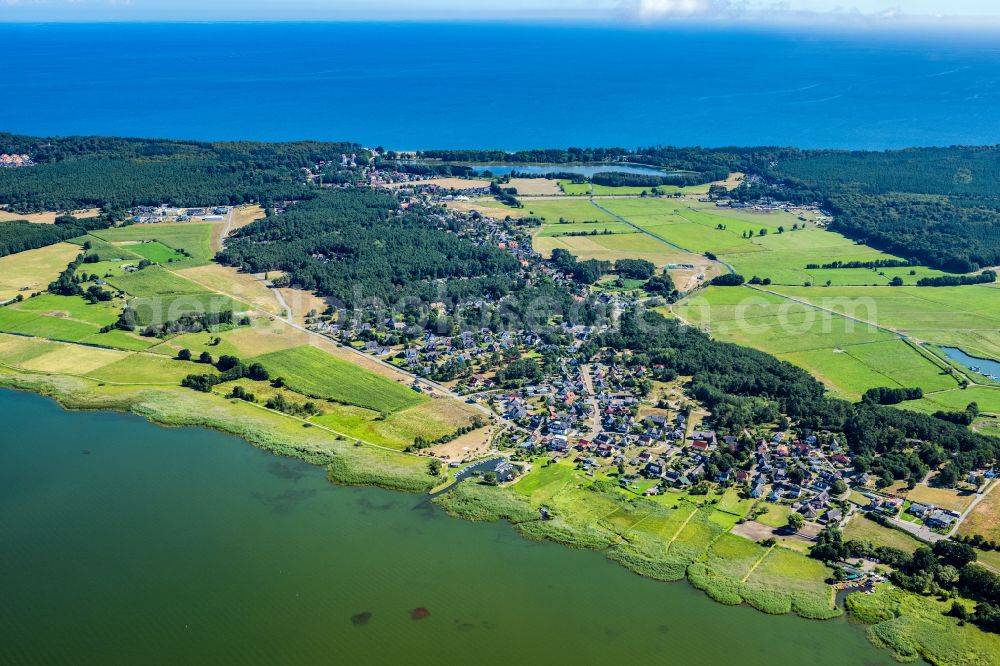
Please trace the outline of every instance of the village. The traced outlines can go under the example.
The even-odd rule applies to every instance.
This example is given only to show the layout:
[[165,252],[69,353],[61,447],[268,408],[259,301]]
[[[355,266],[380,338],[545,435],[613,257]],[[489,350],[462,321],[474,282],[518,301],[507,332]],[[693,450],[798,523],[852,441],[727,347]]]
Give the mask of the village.
[[[570,462],[585,477],[611,480],[624,490],[641,497],[680,491],[693,495],[718,494],[731,487],[758,507],[733,532],[758,540],[773,535],[810,545],[825,526],[844,528],[863,514],[931,543],[955,533],[962,513],[933,503],[912,502],[872,474],[857,470],[841,434],[797,428],[783,418],[769,429],[720,434],[712,425],[711,416],[684,392],[684,377],[664,382],[660,368],[629,363],[627,353],[603,351],[587,364],[579,360],[579,349],[607,330],[609,324],[585,325],[556,318],[543,330],[513,327],[497,317],[504,304],[475,299],[456,303],[442,300],[429,304],[430,312],[376,308],[350,311],[350,316],[317,315],[308,323],[313,330],[414,375],[413,389],[424,390],[431,381],[490,411],[500,425],[487,450],[448,460],[457,480],[484,473],[498,484],[512,483],[535,466]],[[365,176],[374,187],[393,182],[405,205],[437,206],[437,223],[478,243],[493,245],[516,256],[528,280],[543,276],[601,305],[611,321],[635,300],[621,293],[584,291],[531,248],[532,219],[500,219],[439,205],[487,193],[483,187],[458,190],[404,173],[388,174],[366,167]],[[969,475],[967,494],[982,493],[996,476],[991,468]],[[867,586],[881,578],[869,568],[847,571],[850,586]],[[427,325],[438,317],[449,318],[446,329]],[[754,519],[765,512],[772,516],[768,526]],[[759,202],[761,206],[782,206],[783,202]],[[775,529],[774,516],[788,519]]]

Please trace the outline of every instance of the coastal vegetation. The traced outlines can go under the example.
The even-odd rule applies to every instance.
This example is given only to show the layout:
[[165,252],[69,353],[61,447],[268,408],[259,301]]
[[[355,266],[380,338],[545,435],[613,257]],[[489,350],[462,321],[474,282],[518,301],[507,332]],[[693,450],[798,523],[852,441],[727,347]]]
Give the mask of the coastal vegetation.
[[[48,149],[22,136],[6,139],[38,156],[33,176],[0,176],[0,203],[22,211],[100,205],[105,213],[82,225],[63,219],[69,239],[12,224],[11,246],[46,257],[72,239],[72,252],[57,266],[50,257],[20,264],[39,268],[0,311],[0,384],[50,394],[70,407],[126,409],[163,423],[200,425],[231,431],[262,447],[325,466],[331,481],[420,492],[441,485],[443,462],[475,459],[461,438],[479,439],[479,452],[498,448],[517,461],[515,480],[488,471],[433,497],[448,512],[475,520],[509,520],[522,536],[596,550],[632,571],[664,581],[687,580],[721,603],[818,619],[839,616],[828,580],[841,579],[848,556],[888,559],[900,596],[878,592],[848,608],[870,627],[871,639],[905,659],[918,654],[938,663],[977,663],[964,644],[991,653],[994,627],[995,580],[942,546],[930,552],[878,520],[853,516],[843,536],[836,524],[805,526],[802,506],[761,501],[765,485],[749,490],[755,450],[769,451],[768,436],[822,437],[841,474],[822,491],[847,511],[846,498],[877,502],[840,478],[869,477],[873,486],[960,511],[954,486],[996,464],[1000,441],[968,427],[997,408],[995,386],[975,383],[920,342],[992,351],[992,286],[983,277],[943,276],[942,269],[970,272],[987,266],[991,242],[979,223],[990,219],[989,202],[960,189],[931,193],[928,177],[905,181],[906,196],[940,196],[973,241],[966,253],[953,240],[965,232],[934,223],[909,252],[900,247],[911,227],[883,220],[891,205],[883,200],[864,216],[853,214],[858,200],[899,196],[828,176],[826,168],[780,177],[785,164],[808,161],[811,155],[776,149],[675,149],[536,151],[498,156],[485,151],[429,151],[418,159],[527,161],[547,155],[556,163],[594,159],[660,166],[664,177],[598,172],[590,187],[703,186],[676,196],[528,199],[500,180],[490,181],[491,198],[457,202],[454,194],[414,194],[350,184],[380,177],[362,169],[393,163],[388,151],[365,151],[332,167],[330,152],[356,150],[348,144],[213,144],[132,140],[54,140]],[[680,416],[676,442],[698,441],[701,470],[676,484],[622,455],[612,465],[542,453],[533,435],[547,427],[555,451],[559,430],[636,440],[646,434],[642,411],[653,417]],[[210,205],[251,201],[269,204],[264,216],[237,229],[222,246],[219,223],[126,224],[139,204]],[[686,418],[727,435],[725,448],[688,435]],[[308,290],[315,305],[292,312],[276,288]],[[925,246],[940,240],[947,251],[942,261],[920,263]],[[918,628],[959,636],[950,644],[910,636]],[[229,285],[261,273],[245,303]],[[854,308],[857,295],[885,305],[869,318]],[[501,412],[497,402],[521,391],[533,400]],[[749,175],[731,192],[716,183],[737,169]],[[786,478],[801,485],[812,472],[789,463]],[[566,404],[578,423],[557,426],[553,415]],[[619,391],[621,403],[595,413],[602,395]],[[68,179],[62,197],[36,180]],[[835,209],[835,233],[814,203]],[[601,366],[602,377],[584,377],[582,365]],[[932,593],[959,604],[939,610]],[[862,228],[873,230],[873,245],[859,243]],[[391,313],[373,307],[376,302],[403,304]],[[559,375],[559,392],[540,385]]]

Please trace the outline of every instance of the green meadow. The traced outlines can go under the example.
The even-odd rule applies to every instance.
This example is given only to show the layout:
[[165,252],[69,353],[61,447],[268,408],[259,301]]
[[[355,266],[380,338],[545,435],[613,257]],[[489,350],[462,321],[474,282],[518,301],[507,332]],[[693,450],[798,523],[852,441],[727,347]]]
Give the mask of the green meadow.
[[[673,314],[723,340],[757,348],[804,368],[823,382],[839,396],[857,400],[865,390],[879,386],[924,388],[925,392],[948,390],[958,388],[957,380],[945,372],[943,363],[935,362],[930,355],[917,349],[915,345],[892,333],[804,303],[791,301],[777,294],[746,288],[708,287],[674,306]],[[842,309],[859,317],[861,311],[844,302]],[[829,290],[813,288],[813,293],[822,294]],[[820,305],[828,302],[816,300]]]
[[[593,185],[589,183],[575,183],[571,181],[563,180],[559,182],[559,186],[565,194],[573,196],[638,196],[644,193],[648,194],[652,191],[653,187],[621,186]],[[708,192],[708,185],[700,185],[679,187],[674,185],[663,185],[656,187],[660,192],[667,195],[682,194],[701,194]]]
[[158,266],[151,266],[142,270],[107,278],[110,284],[129,295],[129,307],[135,312],[138,324],[144,326],[177,319],[183,315],[231,310],[235,312],[242,312],[251,309],[246,304],[240,303],[224,295],[214,292]]
[[182,261],[186,259],[184,255],[169,247],[157,241],[152,241],[128,246],[133,252],[155,263],[165,264]]
[[[569,461],[538,464],[509,491],[533,507],[547,507],[551,520],[518,523],[518,528],[524,535],[607,551],[609,558],[644,575],[664,580],[678,580],[686,577],[715,600],[730,604],[747,603],[765,612],[780,613],[794,612],[807,617],[830,617],[840,613],[832,605],[830,589],[823,581],[829,575],[826,566],[797,552],[780,547],[770,549],[728,532],[747,513],[754,502],[740,499],[733,490],[718,496],[693,497],[681,492],[671,491],[647,498],[617,487],[613,480],[588,478]],[[449,508],[451,498],[440,501]]]
[[984,285],[955,287],[836,288],[811,288],[769,287],[771,291],[814,304],[842,313],[852,313],[856,317],[899,331],[921,341],[946,346],[960,347],[968,353],[989,358],[1000,358],[1000,290]]
[[[162,224],[136,224],[110,229],[93,231],[89,234],[110,243],[141,243],[145,241],[155,241],[174,250],[186,250],[192,257],[174,263],[181,267],[188,267],[208,263],[214,255],[211,247],[212,235],[216,225],[203,223],[164,223]],[[126,250],[138,252],[138,245],[123,245]]]
[[407,387],[333,356],[325,351],[309,345],[295,347],[247,359],[262,363],[273,378],[282,377],[290,388],[302,394],[365,408],[380,412],[392,413],[425,402],[427,398]]

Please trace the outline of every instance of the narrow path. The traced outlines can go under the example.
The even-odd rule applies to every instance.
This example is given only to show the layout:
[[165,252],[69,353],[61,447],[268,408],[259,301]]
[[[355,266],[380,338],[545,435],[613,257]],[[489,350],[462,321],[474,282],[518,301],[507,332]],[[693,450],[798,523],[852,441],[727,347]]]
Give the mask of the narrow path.
[[666,545],[665,547],[665,551],[669,551],[670,548],[679,535],[698,511],[700,507],[695,507],[695,508],[678,529]]
[[741,580],[742,583],[745,583],[750,577],[756,569],[768,556],[776,546],[776,544],[769,547],[767,551],[754,563],[747,573]]
[[294,325],[293,318],[293,313],[291,308],[285,299],[279,288],[268,282],[268,285],[271,289],[280,307],[284,313],[284,318],[286,322]]

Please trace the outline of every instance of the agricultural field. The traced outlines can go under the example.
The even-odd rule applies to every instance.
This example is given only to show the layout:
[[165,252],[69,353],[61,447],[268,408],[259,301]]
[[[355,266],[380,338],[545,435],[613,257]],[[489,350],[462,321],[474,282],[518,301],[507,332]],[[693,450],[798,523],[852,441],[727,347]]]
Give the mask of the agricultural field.
[[547,196],[560,195],[564,193],[558,180],[547,178],[512,178],[504,187],[512,187],[516,189],[519,197],[530,196]]
[[184,260],[185,256],[172,248],[165,245],[157,241],[151,241],[142,243],[133,244],[125,246],[129,251],[155,263],[166,264]]
[[904,403],[905,408],[931,413],[938,410],[955,411],[962,411],[972,402],[977,403],[981,412],[1000,416],[1000,388],[972,386],[965,389],[958,389],[927,394],[920,400]]
[[366,408],[380,412],[392,413],[423,403],[427,398],[407,387],[365,370],[356,365],[340,359],[310,344],[258,356],[247,360],[262,363],[273,378],[283,377],[288,386],[299,393]]
[[0,302],[11,299],[22,293],[26,298],[30,293],[44,290],[50,282],[54,280],[81,251],[80,247],[69,243],[58,243],[45,247],[0,257]]
[[205,350],[214,356],[226,354],[244,358],[266,354],[304,345],[316,340],[315,336],[289,326],[283,322],[259,318],[252,321],[251,326],[242,326],[218,332],[209,332],[187,333],[172,337],[162,342],[150,350],[156,353],[172,356],[185,347],[197,355]]
[[[649,260],[658,266],[674,263],[691,263],[692,255],[675,249],[644,234],[636,232],[606,235],[586,236],[534,236],[533,248],[545,256],[549,256],[554,248],[563,248],[581,259],[594,259],[612,261],[623,257]],[[702,258],[692,257],[700,262]]]
[[248,306],[177,275],[159,266],[151,266],[143,270],[108,278],[109,284],[130,295],[129,306],[136,314],[137,322],[143,326],[174,320],[185,314],[226,311],[242,312],[249,310]]
[[969,506],[976,496],[974,492],[964,492],[953,489],[932,487],[920,482],[911,490],[902,492],[909,501],[927,504],[961,513]]
[[22,302],[9,305],[8,308],[24,312],[30,312],[63,319],[69,319],[91,324],[99,328],[117,321],[121,306],[113,301],[90,303],[81,296],[64,296],[48,293],[43,293],[38,296],[26,299]]
[[70,342],[76,342],[99,332],[99,327],[86,322],[70,319],[66,319],[18,309],[9,306],[0,308],[0,331]]
[[411,186],[430,185],[434,185],[441,188],[459,190],[488,188],[491,181],[482,179],[470,179],[455,177],[441,177],[439,178],[430,178],[405,182],[390,183],[384,186],[393,189],[397,189]]
[[378,411],[348,405],[328,404],[322,406],[324,414],[311,419],[312,421],[331,428],[346,435],[378,445],[401,450],[411,445],[418,436],[430,442],[454,432],[459,428],[470,424],[472,412],[457,401],[432,400],[394,412],[385,417]]
[[[123,359],[127,356],[127,352],[95,348],[72,344],[50,343],[45,353],[10,364],[20,368],[37,372],[78,375],[86,375],[100,368]],[[6,359],[6,355],[0,350],[0,358]]]
[[874,544],[889,546],[911,553],[924,544],[903,531],[883,526],[871,520],[860,514],[856,514],[849,521],[843,531],[844,540],[854,539],[867,540]]
[[866,389],[878,386],[905,387],[919,386],[928,392],[955,389],[958,381],[946,373],[942,365],[894,334],[800,302],[794,302],[774,293],[743,288],[710,287],[672,307],[672,312],[683,320],[698,326],[720,339],[757,348],[802,367],[824,382],[839,395],[857,400]]
[[771,291],[842,313],[898,331],[924,342],[961,348],[968,353],[988,358],[1000,358],[1000,290],[980,285],[955,287],[836,288],[768,287]]
[[[563,180],[558,182],[561,191],[567,195],[572,196],[639,196],[644,193],[648,194],[652,191],[653,187],[625,186],[611,186],[586,183],[575,183],[567,180]],[[667,195],[682,194],[694,195],[707,193],[709,184],[689,186],[663,185],[656,187],[660,192]]]
[[[53,211],[47,211],[35,213],[19,213],[0,208],[0,223],[11,221],[18,221],[22,220],[38,224],[54,224],[56,218],[64,213]],[[100,210],[95,208],[72,211],[72,215],[79,219],[92,218],[100,214]]]
[[[209,262],[214,255],[212,244],[213,234],[222,223],[181,223],[136,224],[110,229],[93,231],[89,234],[113,244],[138,243],[145,241],[158,241],[159,243],[175,250],[184,250],[192,256],[176,263],[178,268],[198,265]],[[127,244],[126,249],[130,250],[135,249]]]
[[[991,492],[976,506],[962,522],[958,529],[959,534],[971,536],[975,534],[981,534],[987,539],[994,541],[1000,541],[1000,488],[994,487]],[[998,482],[994,480],[993,485],[996,486]]]
[[189,374],[217,374],[212,367],[189,361],[182,361],[148,353],[131,353],[119,360],[88,373],[89,377],[110,383],[123,384],[144,384],[178,386],[183,378]]
[[133,384],[178,385],[182,378],[192,372],[215,372],[210,368],[155,355],[94,347],[90,346],[0,334],[0,363],[17,368],[35,372],[83,376],[105,382],[119,384]]
[[252,274],[240,272],[235,268],[212,263],[206,265],[178,270],[177,274],[210,290],[224,294],[238,301],[246,303],[259,310],[272,314],[281,315],[282,311],[272,289],[267,286],[262,279]]

